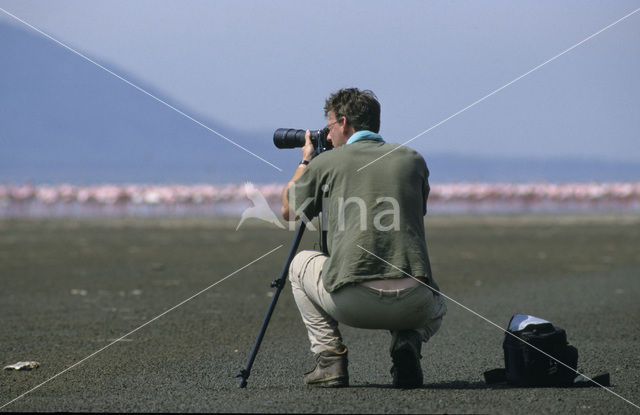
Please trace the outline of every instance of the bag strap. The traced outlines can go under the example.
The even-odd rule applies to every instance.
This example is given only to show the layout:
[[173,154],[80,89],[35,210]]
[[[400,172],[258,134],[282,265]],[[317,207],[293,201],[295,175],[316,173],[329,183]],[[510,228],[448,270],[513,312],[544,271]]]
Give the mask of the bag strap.
[[573,381],[572,386],[575,387],[590,387],[601,386],[610,387],[610,375],[608,372],[601,374],[594,377],[591,380],[579,374]]
[[[578,375],[572,382],[572,384],[567,386],[574,387],[596,387],[601,386],[610,387],[610,374],[606,372],[589,379],[582,375]],[[506,375],[506,369],[502,368],[497,368],[483,372],[485,383],[490,384],[504,383],[507,382]]]

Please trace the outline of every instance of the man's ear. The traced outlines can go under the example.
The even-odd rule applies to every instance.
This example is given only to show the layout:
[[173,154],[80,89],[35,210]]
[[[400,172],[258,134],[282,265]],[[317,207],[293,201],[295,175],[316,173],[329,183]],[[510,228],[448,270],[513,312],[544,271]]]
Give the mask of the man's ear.
[[344,124],[343,124],[341,119],[340,127],[342,128],[343,136],[344,134],[347,138],[354,134],[355,132],[354,128],[350,125],[346,117],[343,116],[344,120]]

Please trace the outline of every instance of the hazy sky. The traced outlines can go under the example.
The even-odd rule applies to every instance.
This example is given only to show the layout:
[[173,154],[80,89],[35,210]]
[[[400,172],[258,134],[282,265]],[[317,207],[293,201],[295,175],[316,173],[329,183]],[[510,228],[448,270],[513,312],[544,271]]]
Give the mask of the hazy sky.
[[[482,1],[401,1],[334,1],[312,2],[290,1],[168,1],[0,0],[0,7],[108,66],[114,65],[159,90],[177,107],[191,115],[216,119],[238,129],[270,131],[278,127],[319,128],[325,124],[322,108],[326,96],[340,87],[354,86],[375,91],[382,104],[382,134],[388,141],[406,141],[640,7],[640,1]],[[412,142],[410,146],[424,152],[538,157],[569,156],[640,161],[640,11]],[[0,11],[0,22],[25,26]],[[150,99],[147,105],[161,105]]]

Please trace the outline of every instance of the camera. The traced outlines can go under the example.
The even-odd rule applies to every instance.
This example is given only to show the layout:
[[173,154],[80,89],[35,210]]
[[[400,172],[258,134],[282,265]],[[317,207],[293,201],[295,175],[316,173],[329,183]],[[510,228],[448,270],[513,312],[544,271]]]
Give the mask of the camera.
[[[305,136],[306,130],[299,129],[279,128],[274,132],[273,141],[276,147],[282,149],[303,147],[305,144]],[[314,148],[319,149],[319,152],[332,149],[333,147],[332,143],[327,140],[329,129],[325,128],[321,130],[311,130],[311,138]]]

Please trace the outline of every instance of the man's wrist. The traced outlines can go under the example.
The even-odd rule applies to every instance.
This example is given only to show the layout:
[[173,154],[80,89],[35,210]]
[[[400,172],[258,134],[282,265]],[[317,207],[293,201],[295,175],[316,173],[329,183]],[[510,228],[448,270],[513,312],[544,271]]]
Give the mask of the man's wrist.
[[299,166],[302,165],[306,166],[307,165],[311,162],[309,161],[304,159],[303,158],[299,164]]

